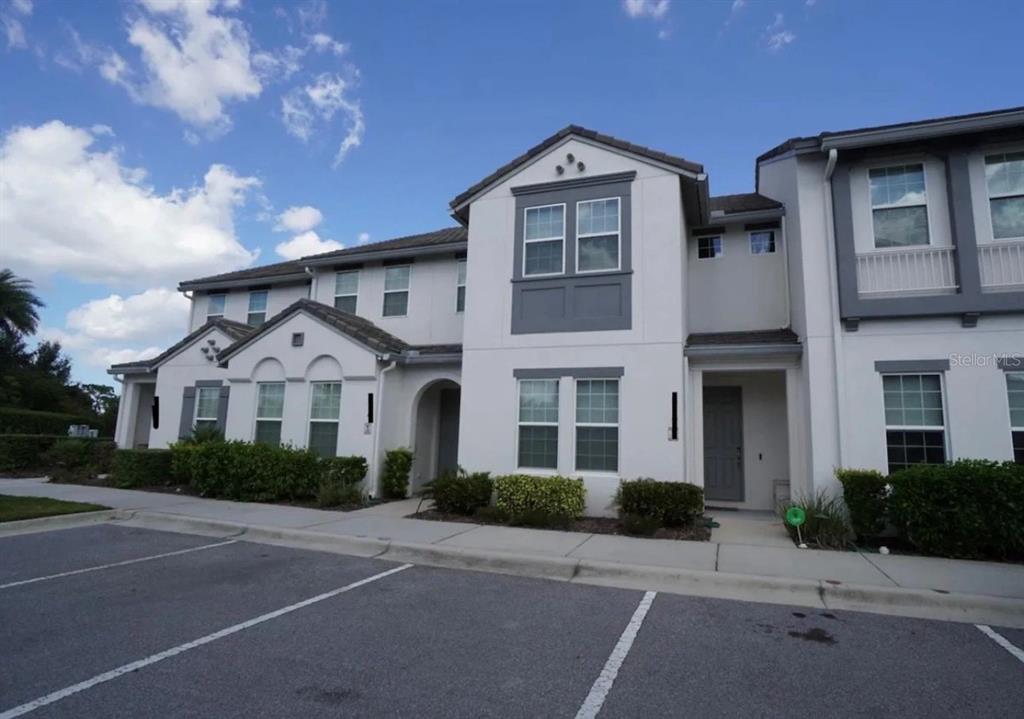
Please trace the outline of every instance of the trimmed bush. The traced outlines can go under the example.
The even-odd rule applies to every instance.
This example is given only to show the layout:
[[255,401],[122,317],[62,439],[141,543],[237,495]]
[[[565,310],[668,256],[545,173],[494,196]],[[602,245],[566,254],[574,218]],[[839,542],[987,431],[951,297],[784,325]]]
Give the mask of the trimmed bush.
[[345,486],[359,484],[364,480],[368,469],[366,458],[359,456],[347,456],[345,457],[331,457],[322,459],[321,463],[323,479]]
[[361,505],[365,503],[361,487],[356,483],[343,483],[333,479],[324,478],[320,480],[316,498],[318,506],[322,508],[329,508],[341,506]]
[[514,518],[521,517],[529,512],[538,512],[542,514],[575,519],[583,515],[585,504],[585,490],[582,479],[554,476],[507,475],[495,478],[496,505]]
[[835,474],[843,489],[843,499],[849,511],[850,522],[856,535],[861,538],[877,537],[885,528],[887,524],[888,496],[888,479],[876,470],[837,469]]
[[43,468],[45,464],[44,455],[53,446],[55,442],[66,437],[49,435],[0,435],[0,471],[19,471]]
[[113,452],[111,474],[115,485],[122,488],[128,488],[163,485],[170,485],[174,482],[171,467],[172,452],[166,449],[118,449]]
[[177,477],[187,478],[189,484],[203,496],[219,497],[243,501],[264,501],[312,499],[318,491],[322,468],[319,457],[311,451],[236,441],[211,441],[194,444],[179,443],[172,446],[172,473]]
[[64,413],[30,410],[8,407],[0,407],[0,434],[53,435],[66,437],[69,426],[74,424],[83,425],[88,425],[94,428],[99,428],[98,418]]
[[810,497],[795,499],[779,506],[779,514],[784,517],[787,510],[794,506],[803,508],[807,519],[799,531],[784,520],[784,525],[795,543],[801,537],[806,544],[823,548],[836,549],[846,548],[853,539],[853,534],[844,505],[841,500],[824,492],[820,492]]
[[57,482],[87,479],[110,471],[112,455],[115,448],[114,441],[79,438],[61,438],[56,440],[43,456],[43,465],[50,468],[50,478]]
[[494,483],[487,472],[467,473],[460,468],[457,473],[453,472],[441,476],[432,483],[433,496],[436,509],[441,512],[464,515],[473,515],[478,509],[489,505]]
[[889,500],[890,514],[902,536],[923,553],[954,557],[1018,558],[1024,556],[1024,465],[978,460],[960,460],[947,465],[917,465],[891,475],[892,493]]
[[218,427],[204,426],[198,426],[193,428],[189,436],[185,439],[181,441],[186,444],[200,444],[208,442],[219,442],[224,440],[223,432]]
[[648,477],[635,480],[621,482],[613,502],[622,516],[646,517],[655,520],[658,524],[668,527],[681,527],[690,525],[704,510],[704,500],[703,489],[689,483],[656,481]]
[[412,451],[406,448],[398,448],[386,452],[381,481],[382,496],[389,499],[397,499],[404,498],[408,495],[409,476],[414,456]]

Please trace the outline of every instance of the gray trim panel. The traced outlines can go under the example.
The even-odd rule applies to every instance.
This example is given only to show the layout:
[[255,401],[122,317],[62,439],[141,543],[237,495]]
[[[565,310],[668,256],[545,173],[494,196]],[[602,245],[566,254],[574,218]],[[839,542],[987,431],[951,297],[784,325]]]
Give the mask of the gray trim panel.
[[879,373],[905,373],[928,372],[939,372],[948,371],[950,367],[950,363],[949,359],[923,359],[921,360],[901,360],[879,361],[875,361],[875,371]]
[[624,374],[624,367],[590,367],[564,368],[539,368],[513,369],[513,376],[517,379],[549,379],[570,376],[575,378],[600,379],[621,378]]
[[604,174],[559,181],[511,187],[512,194],[517,196],[527,194],[551,192],[559,192],[576,188],[625,182],[632,182],[636,176],[636,171],[627,171],[627,172]]
[[803,353],[802,344],[788,343],[786,344],[727,345],[688,346],[684,348],[684,356],[696,358],[708,358],[723,359],[734,358],[741,359],[761,357],[801,357]]

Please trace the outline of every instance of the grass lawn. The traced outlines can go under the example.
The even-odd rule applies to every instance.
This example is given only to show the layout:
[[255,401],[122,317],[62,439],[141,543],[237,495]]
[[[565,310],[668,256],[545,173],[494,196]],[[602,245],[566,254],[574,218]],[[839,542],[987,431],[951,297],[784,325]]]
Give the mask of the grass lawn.
[[0,522],[12,521],[101,510],[109,508],[99,505],[65,501],[41,497],[18,496],[0,495]]

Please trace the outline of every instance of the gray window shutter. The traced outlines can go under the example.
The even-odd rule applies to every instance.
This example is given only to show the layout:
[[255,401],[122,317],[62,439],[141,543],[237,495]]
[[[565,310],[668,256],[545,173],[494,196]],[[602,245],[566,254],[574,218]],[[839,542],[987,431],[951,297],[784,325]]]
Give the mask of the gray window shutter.
[[226,434],[226,422],[229,398],[230,386],[221,386],[220,389],[218,409],[218,415],[217,426],[223,436]]
[[186,386],[183,390],[183,395],[181,412],[179,430],[179,439],[186,439],[191,435],[193,424],[193,420],[195,409],[195,396],[196,392],[194,386]]

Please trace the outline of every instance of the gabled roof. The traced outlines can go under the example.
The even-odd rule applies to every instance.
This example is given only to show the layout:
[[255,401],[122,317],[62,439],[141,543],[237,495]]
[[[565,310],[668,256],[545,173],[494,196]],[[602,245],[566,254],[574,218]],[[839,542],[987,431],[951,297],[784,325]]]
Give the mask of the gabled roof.
[[108,374],[120,374],[144,371],[152,371],[165,361],[213,329],[217,329],[235,342],[254,332],[254,328],[249,325],[224,318],[216,318],[210,320],[152,359],[126,363],[113,364],[108,370]]
[[704,169],[702,165],[689,161],[684,158],[635,144],[576,125],[569,125],[499,168],[457,196],[449,203],[452,210],[457,210],[472,197],[524,164],[539,156],[569,136],[575,136],[595,142],[667,165],[689,173],[703,173]]
[[740,194],[714,196],[709,198],[709,205],[711,213],[721,212],[726,215],[784,208],[782,203],[757,193],[744,193]]
[[327,264],[334,261],[358,261],[362,259],[371,259],[378,255],[393,254],[397,251],[443,248],[450,246],[453,251],[468,241],[468,230],[460,225],[430,232],[406,236],[305,257],[300,261],[304,264]]

